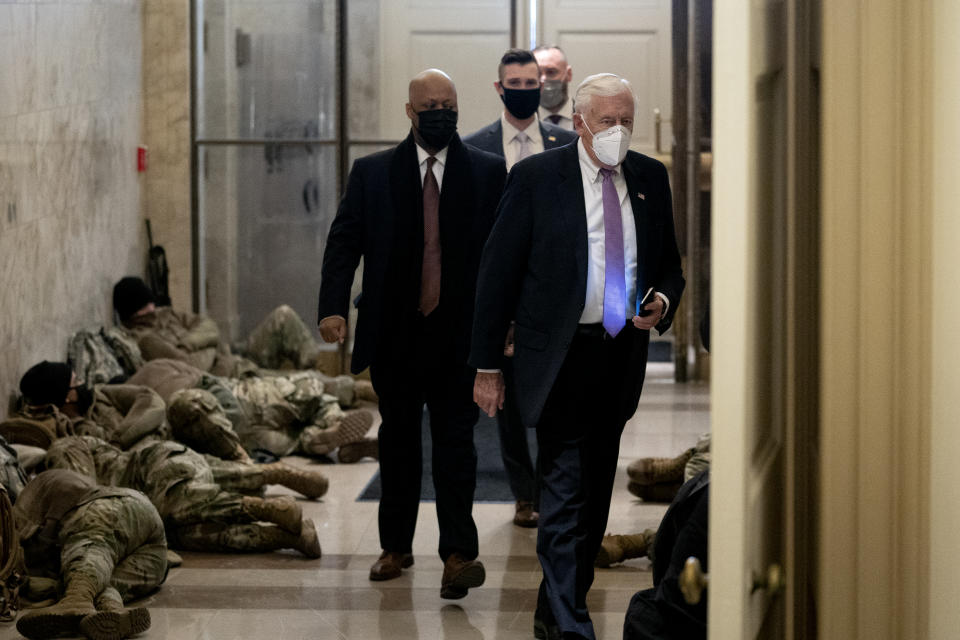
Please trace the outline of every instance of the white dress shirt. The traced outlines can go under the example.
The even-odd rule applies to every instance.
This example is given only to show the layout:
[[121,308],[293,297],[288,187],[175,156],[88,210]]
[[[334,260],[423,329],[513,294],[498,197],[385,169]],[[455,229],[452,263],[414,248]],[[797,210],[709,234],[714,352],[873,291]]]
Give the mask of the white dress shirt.
[[[540,120],[568,130],[574,131],[573,119],[573,111],[572,100],[568,98],[558,111],[554,112],[539,106],[538,112]],[[550,116],[554,114],[561,116],[559,122],[554,123]]]
[[[603,319],[604,287],[605,283],[605,238],[601,167],[590,158],[585,149],[581,139],[577,144],[585,201],[588,247],[588,260],[585,305],[579,322],[585,324],[600,323]],[[625,308],[627,316],[625,320],[634,317],[636,310],[637,241],[635,221],[626,183],[620,166],[614,170],[613,180],[620,203],[622,232],[624,247],[624,262],[626,291]]]
[[[445,147],[433,155],[436,159],[432,169],[438,184],[438,189],[442,191],[442,186],[445,163],[447,155],[448,147]],[[430,156],[430,154],[418,145],[416,145],[421,183],[422,187],[426,175],[427,165],[427,161]]]
[[[507,120],[503,113],[501,117],[503,147],[506,166],[508,172],[518,160],[522,142],[516,137],[520,131]],[[523,132],[530,138],[528,144],[530,151],[530,155],[544,151],[544,145],[538,121],[535,117]]]

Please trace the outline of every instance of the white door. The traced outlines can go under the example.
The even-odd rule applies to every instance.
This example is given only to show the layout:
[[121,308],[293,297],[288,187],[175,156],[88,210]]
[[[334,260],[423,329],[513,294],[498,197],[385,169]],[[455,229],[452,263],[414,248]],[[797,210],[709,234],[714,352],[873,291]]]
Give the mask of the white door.
[[595,73],[612,72],[628,79],[633,85],[638,101],[638,107],[631,148],[649,155],[655,155],[654,109],[659,108],[664,121],[662,127],[662,152],[669,155],[672,136],[670,127],[672,95],[671,70],[671,0],[540,0],[541,27],[537,44],[557,45],[563,49],[573,70],[571,90],[586,77]]
[[819,264],[818,253],[816,73],[812,46],[810,5],[799,0],[726,0],[714,4],[714,172],[713,176],[712,385],[713,465],[711,490],[709,631],[711,639],[805,637],[809,632],[810,556],[816,553],[810,531],[815,531],[816,495],[809,482],[816,464],[818,368],[817,341]]
[[510,0],[382,0],[380,17],[380,108],[381,138],[398,141],[407,135],[411,125],[403,107],[407,101],[409,79],[426,68],[438,68],[450,74],[457,88],[459,109],[458,132],[464,136],[492,122],[500,116],[502,105],[492,85],[497,79],[497,69],[501,55],[510,47]]

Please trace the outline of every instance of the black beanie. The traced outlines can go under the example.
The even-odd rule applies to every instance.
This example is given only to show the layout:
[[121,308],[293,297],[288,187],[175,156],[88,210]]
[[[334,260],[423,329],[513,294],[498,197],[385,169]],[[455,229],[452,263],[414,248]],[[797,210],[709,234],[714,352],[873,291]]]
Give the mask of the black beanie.
[[151,290],[141,278],[129,276],[122,278],[113,288],[113,305],[122,322],[125,322],[150,303],[156,302]]
[[68,363],[44,361],[30,368],[23,376],[20,381],[20,390],[26,400],[27,404],[35,406],[39,405],[52,404],[59,406],[63,405],[70,388],[70,384],[73,372]]

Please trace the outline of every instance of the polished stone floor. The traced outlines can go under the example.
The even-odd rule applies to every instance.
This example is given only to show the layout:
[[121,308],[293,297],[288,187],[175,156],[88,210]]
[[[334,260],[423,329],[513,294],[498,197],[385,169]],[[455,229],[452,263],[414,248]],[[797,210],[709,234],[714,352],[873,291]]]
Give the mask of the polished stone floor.
[[[512,526],[513,504],[476,504],[473,511],[479,528],[481,557],[487,569],[486,583],[458,602],[438,597],[442,566],[436,554],[437,526],[433,504],[422,504],[414,546],[416,564],[397,580],[371,584],[366,574],[379,553],[376,503],[355,501],[377,468],[370,460],[350,465],[329,464],[321,466],[331,479],[330,492],[320,501],[301,501],[305,513],[317,523],[324,557],[312,561],[290,552],[256,555],[223,555],[184,553],[183,567],[173,569],[161,590],[143,602],[151,611],[154,626],[141,637],[154,638],[220,640],[237,639],[402,640],[406,639],[507,640],[532,638],[532,617],[541,573],[535,555],[535,531]],[[693,445],[700,434],[709,430],[709,388],[703,384],[672,384],[667,366],[651,364],[638,413],[627,425],[621,444],[620,467],[607,531],[628,534],[657,526],[667,505],[643,503],[627,492],[626,465],[639,456],[672,456]],[[624,612],[633,593],[652,584],[649,561],[637,559],[598,572],[588,601],[599,639],[621,638]],[[0,638],[18,638],[12,627],[0,627]],[[311,461],[294,458],[296,465],[313,466]],[[270,495],[287,491],[280,487],[270,487]]]

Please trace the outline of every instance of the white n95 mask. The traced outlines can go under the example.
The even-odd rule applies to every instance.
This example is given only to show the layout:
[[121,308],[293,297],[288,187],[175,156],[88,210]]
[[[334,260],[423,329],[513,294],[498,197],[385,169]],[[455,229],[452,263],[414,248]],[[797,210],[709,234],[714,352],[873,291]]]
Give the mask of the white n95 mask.
[[615,125],[605,130],[595,134],[590,130],[584,118],[583,122],[584,126],[593,137],[592,146],[597,159],[601,164],[609,166],[617,166],[623,161],[629,148],[632,133],[622,125]]

